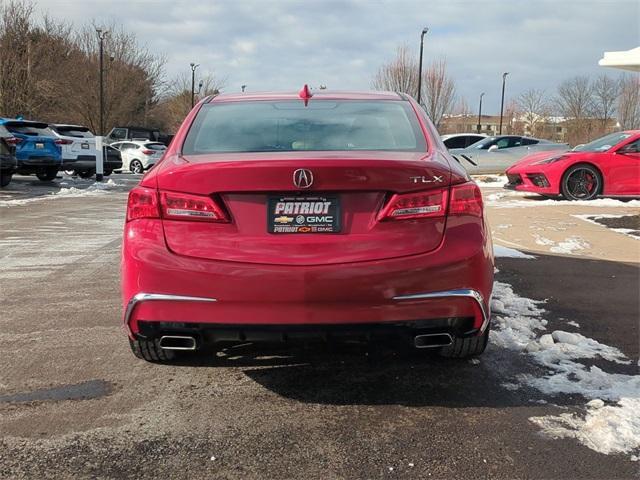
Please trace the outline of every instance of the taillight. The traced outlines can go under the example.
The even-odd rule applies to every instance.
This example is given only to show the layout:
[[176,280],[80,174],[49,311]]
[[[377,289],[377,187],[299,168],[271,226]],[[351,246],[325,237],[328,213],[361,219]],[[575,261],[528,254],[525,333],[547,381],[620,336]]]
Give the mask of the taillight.
[[143,150],[142,149],[141,153],[147,155],[151,155],[155,153],[153,150],[145,150],[147,149]]
[[14,146],[22,142],[23,139],[16,137],[6,137],[5,140],[9,145],[13,145]]
[[478,217],[482,217],[483,213],[483,203],[480,189],[474,182],[452,186],[451,188],[449,208],[449,215],[469,215]]
[[447,203],[448,193],[448,189],[430,190],[429,191],[406,194],[394,194],[386,206],[378,216],[378,220],[397,220],[418,218],[435,217],[441,217],[445,215]]
[[128,199],[126,220],[129,221],[142,218],[159,218],[158,197],[157,191],[153,189],[142,187],[136,187],[130,191]]
[[162,217],[167,219],[184,220],[190,220],[214,222],[225,223],[229,222],[229,218],[223,208],[211,197],[181,193],[171,192],[160,192],[160,200],[162,213]]
[[73,143],[73,141],[68,139],[56,139],[55,142],[55,144],[60,145],[68,145]]

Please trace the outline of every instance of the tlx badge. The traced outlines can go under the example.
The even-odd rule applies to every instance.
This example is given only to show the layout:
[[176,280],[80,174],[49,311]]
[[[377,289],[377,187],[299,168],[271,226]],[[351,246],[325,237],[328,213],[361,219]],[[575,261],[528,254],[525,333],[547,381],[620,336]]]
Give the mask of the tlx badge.
[[412,182],[415,183],[440,183],[444,181],[442,176],[437,176],[435,175],[431,177],[431,178],[423,176],[419,176],[409,177]]

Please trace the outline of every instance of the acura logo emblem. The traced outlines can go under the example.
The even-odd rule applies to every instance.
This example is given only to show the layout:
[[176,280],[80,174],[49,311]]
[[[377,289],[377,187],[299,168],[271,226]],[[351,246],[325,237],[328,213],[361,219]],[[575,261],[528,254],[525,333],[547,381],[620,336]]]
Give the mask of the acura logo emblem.
[[313,183],[313,174],[310,170],[304,169],[296,169],[293,174],[293,180],[294,186],[299,188],[304,189],[311,187]]

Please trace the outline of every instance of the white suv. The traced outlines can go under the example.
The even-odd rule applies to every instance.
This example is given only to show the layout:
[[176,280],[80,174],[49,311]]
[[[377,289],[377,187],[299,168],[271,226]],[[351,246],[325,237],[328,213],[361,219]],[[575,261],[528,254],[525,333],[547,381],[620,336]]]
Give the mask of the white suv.
[[62,152],[62,170],[71,171],[87,163],[87,167],[95,169],[95,165],[97,153],[95,138],[94,134],[86,127],[76,125],[56,124],[50,124],[50,128],[58,139],[57,143],[61,146]]
[[122,169],[125,171],[130,171],[137,174],[149,169],[159,161],[166,150],[166,146],[162,143],[145,140],[129,140],[125,141],[112,143],[110,146],[120,151],[122,159]]

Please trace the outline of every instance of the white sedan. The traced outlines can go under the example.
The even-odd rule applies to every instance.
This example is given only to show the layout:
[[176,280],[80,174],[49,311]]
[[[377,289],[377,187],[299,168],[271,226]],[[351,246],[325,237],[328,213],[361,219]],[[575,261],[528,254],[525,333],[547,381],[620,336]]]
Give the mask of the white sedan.
[[130,171],[137,174],[141,173],[149,169],[159,161],[166,150],[166,146],[163,143],[140,140],[131,140],[112,143],[110,146],[120,151],[122,159],[122,167],[123,171]]

